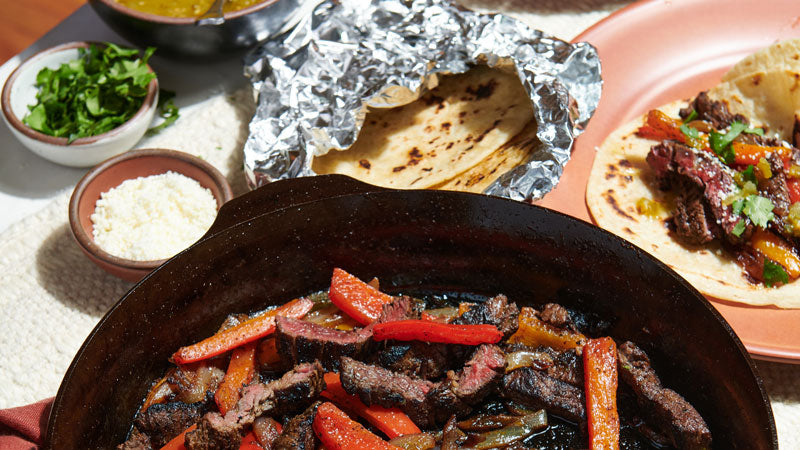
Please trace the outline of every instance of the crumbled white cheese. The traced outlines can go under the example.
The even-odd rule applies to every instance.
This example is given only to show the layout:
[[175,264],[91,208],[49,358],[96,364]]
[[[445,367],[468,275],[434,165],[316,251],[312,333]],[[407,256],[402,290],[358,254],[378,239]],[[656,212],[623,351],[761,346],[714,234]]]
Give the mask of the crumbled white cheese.
[[211,192],[196,181],[183,175],[171,171],[163,174],[127,180],[102,194],[91,217],[95,242],[105,251],[115,256],[140,261],[164,259],[173,256],[195,242],[209,229],[216,216],[217,204]]

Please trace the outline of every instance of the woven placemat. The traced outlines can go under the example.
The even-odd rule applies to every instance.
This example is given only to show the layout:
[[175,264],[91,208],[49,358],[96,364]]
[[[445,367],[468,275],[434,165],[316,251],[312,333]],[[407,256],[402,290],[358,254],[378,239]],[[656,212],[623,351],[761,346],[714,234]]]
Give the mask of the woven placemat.
[[[64,373],[81,344],[100,318],[133,285],[106,274],[84,256],[71,236],[67,221],[67,208],[70,192],[66,191],[58,194],[48,206],[0,233],[0,360],[0,408],[19,406],[55,395]],[[161,147],[181,150],[204,158],[221,170],[231,182],[237,195],[246,191],[242,169],[242,147],[247,135],[247,124],[254,110],[252,92],[245,87],[238,91],[214,97],[200,105],[161,134],[141,142],[137,147]],[[507,11],[533,26],[567,40],[626,2],[540,0],[534,2],[522,0],[509,0],[492,4],[492,8]],[[800,448],[800,366],[763,362],[758,362],[759,368],[772,402],[782,449]],[[463,0],[465,5],[479,9],[488,3],[484,0]]]

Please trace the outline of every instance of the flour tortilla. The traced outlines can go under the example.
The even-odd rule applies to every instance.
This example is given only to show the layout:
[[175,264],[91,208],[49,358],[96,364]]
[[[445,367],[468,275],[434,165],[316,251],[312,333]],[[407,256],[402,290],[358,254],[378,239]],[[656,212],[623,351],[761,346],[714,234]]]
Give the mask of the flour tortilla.
[[322,156],[314,157],[311,169],[318,174],[344,174],[371,184],[393,188],[429,188],[446,182],[474,167],[488,158],[523,130],[533,119],[533,109],[528,95],[515,74],[479,65],[465,73],[442,77],[438,86],[414,102],[398,108],[370,110],[355,144],[346,150],[333,150]]
[[767,72],[779,70],[797,70],[800,66],[800,38],[780,42],[765,48],[746,57],[733,66],[722,78],[722,82],[729,82],[737,79],[743,76],[763,72]]
[[[672,195],[659,190],[653,173],[645,161],[646,156],[655,141],[640,138],[635,135],[636,130],[644,123],[644,116],[621,127],[608,137],[598,149],[588,181],[586,195],[587,205],[595,222],[601,227],[628,240],[654,256],[675,270],[701,292],[714,298],[753,305],[775,305],[782,308],[800,308],[800,280],[775,288],[771,288],[749,282],[745,277],[741,266],[717,245],[689,246],[680,243],[671,236],[664,222],[672,209]],[[653,200],[664,206],[664,210],[660,217],[652,218],[639,213],[635,204],[642,198]],[[673,117],[678,117],[679,108],[687,106],[687,101],[678,101],[658,109]]]
[[481,193],[502,175],[517,166],[526,162],[540,143],[536,133],[538,128],[536,121],[532,120],[521,132],[510,141],[476,165],[462,173],[442,183],[431,187],[435,189]]

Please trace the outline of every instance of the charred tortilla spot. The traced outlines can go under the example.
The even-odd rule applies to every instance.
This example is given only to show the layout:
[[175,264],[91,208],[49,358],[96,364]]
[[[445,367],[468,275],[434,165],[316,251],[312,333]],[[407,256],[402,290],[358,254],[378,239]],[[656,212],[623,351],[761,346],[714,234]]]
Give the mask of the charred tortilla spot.
[[397,166],[392,169],[393,172],[399,172],[403,170],[405,170],[406,167],[404,166]]
[[609,164],[608,166],[607,164],[608,173],[614,173],[617,171],[617,167],[615,165],[611,164]]
[[628,160],[626,159],[622,159],[617,163],[621,166],[624,167],[629,168],[633,167],[632,163]]
[[421,180],[423,178],[421,177],[416,178],[418,179],[413,180],[410,184],[412,185]]
[[607,202],[614,210],[618,214],[623,217],[635,222],[636,220],[622,209],[620,208],[614,195],[614,189],[609,189],[603,193],[603,196]]
[[467,112],[465,111],[461,111],[458,116],[461,118],[465,117],[467,114]]
[[629,227],[625,227],[624,226],[623,231],[629,234],[633,234],[633,232]]
[[423,168],[420,170],[427,172],[429,172],[433,170],[432,166],[427,168]]
[[478,85],[478,88],[468,87],[466,88],[466,92],[475,96],[475,99],[478,100],[484,99],[490,97],[493,93],[498,84],[494,79],[490,79],[487,83]]
[[628,175],[625,175],[623,178],[623,179],[626,183],[630,183],[633,179],[632,176]]
[[361,159],[359,162],[359,166],[363,167],[361,168],[370,169],[371,167],[371,165],[369,161],[365,159]]
[[452,148],[454,144],[453,142],[449,142],[446,148],[446,149],[450,149]]
[[417,165],[420,161],[423,156],[423,155],[419,148],[417,147],[413,147],[409,152],[409,160],[406,166],[410,166]]
[[762,74],[759,73],[754,75],[751,78],[751,82],[752,82],[754,86],[757,86],[761,83],[762,79]]
[[434,131],[434,127],[430,125],[429,125],[425,127],[424,130],[426,133],[430,133]]
[[468,135],[465,139],[466,142],[471,142],[473,139],[472,135]]
[[444,101],[444,98],[436,95],[430,94],[432,95],[427,95],[423,97],[423,101],[426,105],[431,106],[435,104],[441,105]]
[[459,119],[459,124],[464,124],[464,120],[462,118],[460,121]]
[[613,172],[609,172],[605,174],[605,179],[608,180],[612,179],[616,177],[616,174],[612,173]]
[[441,124],[441,130],[446,131],[450,129],[452,125],[451,124],[450,122],[445,122]]
[[438,136],[429,141],[429,144],[433,144],[434,142],[440,138],[440,136]]

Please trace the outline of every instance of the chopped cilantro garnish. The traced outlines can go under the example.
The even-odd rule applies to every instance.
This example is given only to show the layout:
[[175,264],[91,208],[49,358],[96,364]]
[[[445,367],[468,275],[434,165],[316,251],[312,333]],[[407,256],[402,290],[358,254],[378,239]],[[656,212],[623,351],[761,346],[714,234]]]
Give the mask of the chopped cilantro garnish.
[[768,199],[764,197],[756,195],[751,195],[744,199],[744,204],[742,210],[750,219],[754,224],[763,228],[767,227],[769,221],[774,220],[774,215],[772,211],[774,207],[773,203]]
[[733,214],[737,215],[741,214],[744,204],[745,200],[743,199],[736,199],[732,204],[732,210]]
[[748,165],[746,169],[742,171],[741,172],[744,180],[746,181],[750,181],[754,183],[756,183],[756,179],[754,171],[754,166],[752,165]]
[[180,116],[178,107],[174,104],[173,99],[175,97],[175,93],[171,91],[161,90],[160,93],[158,105],[159,111],[159,116],[165,120],[160,124],[149,129],[146,132],[147,136],[151,136],[156,134],[176,121]]
[[700,135],[698,130],[692,127],[690,127],[684,123],[680,126],[680,130],[687,138],[694,139],[699,139]]
[[763,274],[764,284],[769,287],[773,286],[777,283],[788,283],[789,279],[788,275],[782,266],[773,262],[765,257],[764,261]]
[[85,49],[78,49],[78,58],[63,64],[57,69],[44,68],[37,74],[36,85],[38,89],[36,98],[37,103],[28,107],[31,112],[22,120],[25,124],[38,131],[55,137],[67,137],[70,143],[78,138],[102,134],[122,124],[132,117],[141,106],[147,94],[149,83],[157,76],[147,68],[147,62],[156,49],[148,48],[140,59],[138,50],[123,48],[110,43],[100,47],[93,45]]
[[745,221],[744,219],[740,219],[736,224],[732,230],[731,233],[735,236],[739,237],[744,231],[746,227],[745,225]]
[[743,130],[744,133],[753,134],[760,135],[758,136],[763,136],[765,131],[761,128],[747,128]]
[[685,124],[694,120],[698,117],[698,115],[697,111],[693,109],[689,115],[688,115],[684,121]]

